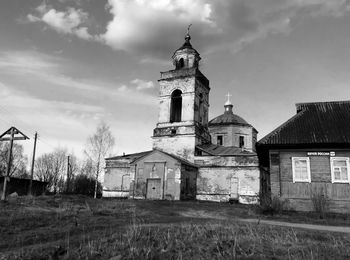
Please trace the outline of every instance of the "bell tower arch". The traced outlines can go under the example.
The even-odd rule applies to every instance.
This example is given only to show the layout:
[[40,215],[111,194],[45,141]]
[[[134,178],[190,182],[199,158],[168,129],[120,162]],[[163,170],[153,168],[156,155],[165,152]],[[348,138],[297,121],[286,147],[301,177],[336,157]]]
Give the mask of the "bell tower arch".
[[165,72],[161,72],[161,78],[158,80],[159,84],[159,111],[158,122],[153,134],[153,148],[177,155],[189,161],[193,161],[196,145],[210,142],[210,136],[208,128],[209,92],[210,92],[209,81],[199,70],[200,55],[192,46],[190,42],[191,36],[187,30],[184,44],[178,49],[174,53],[172,57],[174,69]]

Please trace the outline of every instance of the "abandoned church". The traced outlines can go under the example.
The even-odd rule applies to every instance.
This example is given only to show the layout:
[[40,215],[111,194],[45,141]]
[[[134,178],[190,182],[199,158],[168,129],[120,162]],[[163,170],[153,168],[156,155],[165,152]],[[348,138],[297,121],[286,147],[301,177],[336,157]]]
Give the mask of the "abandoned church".
[[260,174],[258,158],[255,149],[257,137],[257,130],[242,118],[233,113],[233,106],[228,96],[227,101],[224,105],[224,113],[209,121],[208,117],[210,88],[208,79],[199,70],[200,55],[190,44],[191,36],[187,33],[184,44],[172,55],[174,70],[162,72],[159,81],[159,112],[158,121],[153,132],[153,149],[149,151],[107,158],[103,187],[103,197],[125,197],[143,199],[160,199],[179,200],[190,199],[220,201],[236,200],[242,203],[256,203],[260,189]]

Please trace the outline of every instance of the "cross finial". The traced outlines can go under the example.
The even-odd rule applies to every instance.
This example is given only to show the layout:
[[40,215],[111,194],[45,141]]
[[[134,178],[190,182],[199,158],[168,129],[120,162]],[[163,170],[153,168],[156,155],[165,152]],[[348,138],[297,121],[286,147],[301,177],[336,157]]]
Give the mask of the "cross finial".
[[227,99],[227,103],[231,103],[230,98],[232,95],[230,95],[229,91],[227,95],[226,94]]
[[187,35],[189,35],[189,31],[191,26],[193,25],[191,24],[189,24],[187,28]]

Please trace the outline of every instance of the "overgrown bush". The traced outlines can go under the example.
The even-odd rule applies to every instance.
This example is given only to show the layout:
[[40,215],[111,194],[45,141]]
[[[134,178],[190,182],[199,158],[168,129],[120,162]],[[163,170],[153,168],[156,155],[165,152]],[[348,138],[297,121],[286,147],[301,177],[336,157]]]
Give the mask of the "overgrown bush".
[[[75,194],[79,194],[91,196],[94,196],[95,184],[95,179],[82,174],[81,174],[77,176],[76,177],[74,181],[74,192]],[[98,182],[97,193],[97,197],[101,197],[102,195],[102,186],[100,182]]]
[[260,193],[259,196],[259,211],[264,214],[269,214],[273,215],[274,214],[278,214],[282,213],[282,211],[286,210],[290,210],[290,208],[289,201],[287,200],[274,195],[270,195],[272,196],[266,194]]
[[322,190],[320,191],[312,192],[311,195],[311,199],[313,206],[315,212],[319,214],[319,217],[323,219],[328,210],[329,204],[329,200],[327,194]]

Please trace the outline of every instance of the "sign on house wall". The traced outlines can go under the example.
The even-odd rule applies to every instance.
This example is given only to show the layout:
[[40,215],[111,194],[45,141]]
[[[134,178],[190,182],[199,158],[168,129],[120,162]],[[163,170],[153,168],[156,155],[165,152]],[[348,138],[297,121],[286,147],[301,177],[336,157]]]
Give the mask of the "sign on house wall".
[[330,157],[335,156],[335,152],[331,151],[332,152],[318,151],[320,152],[316,151],[311,151],[313,152],[307,152],[307,155],[310,156],[332,156]]

